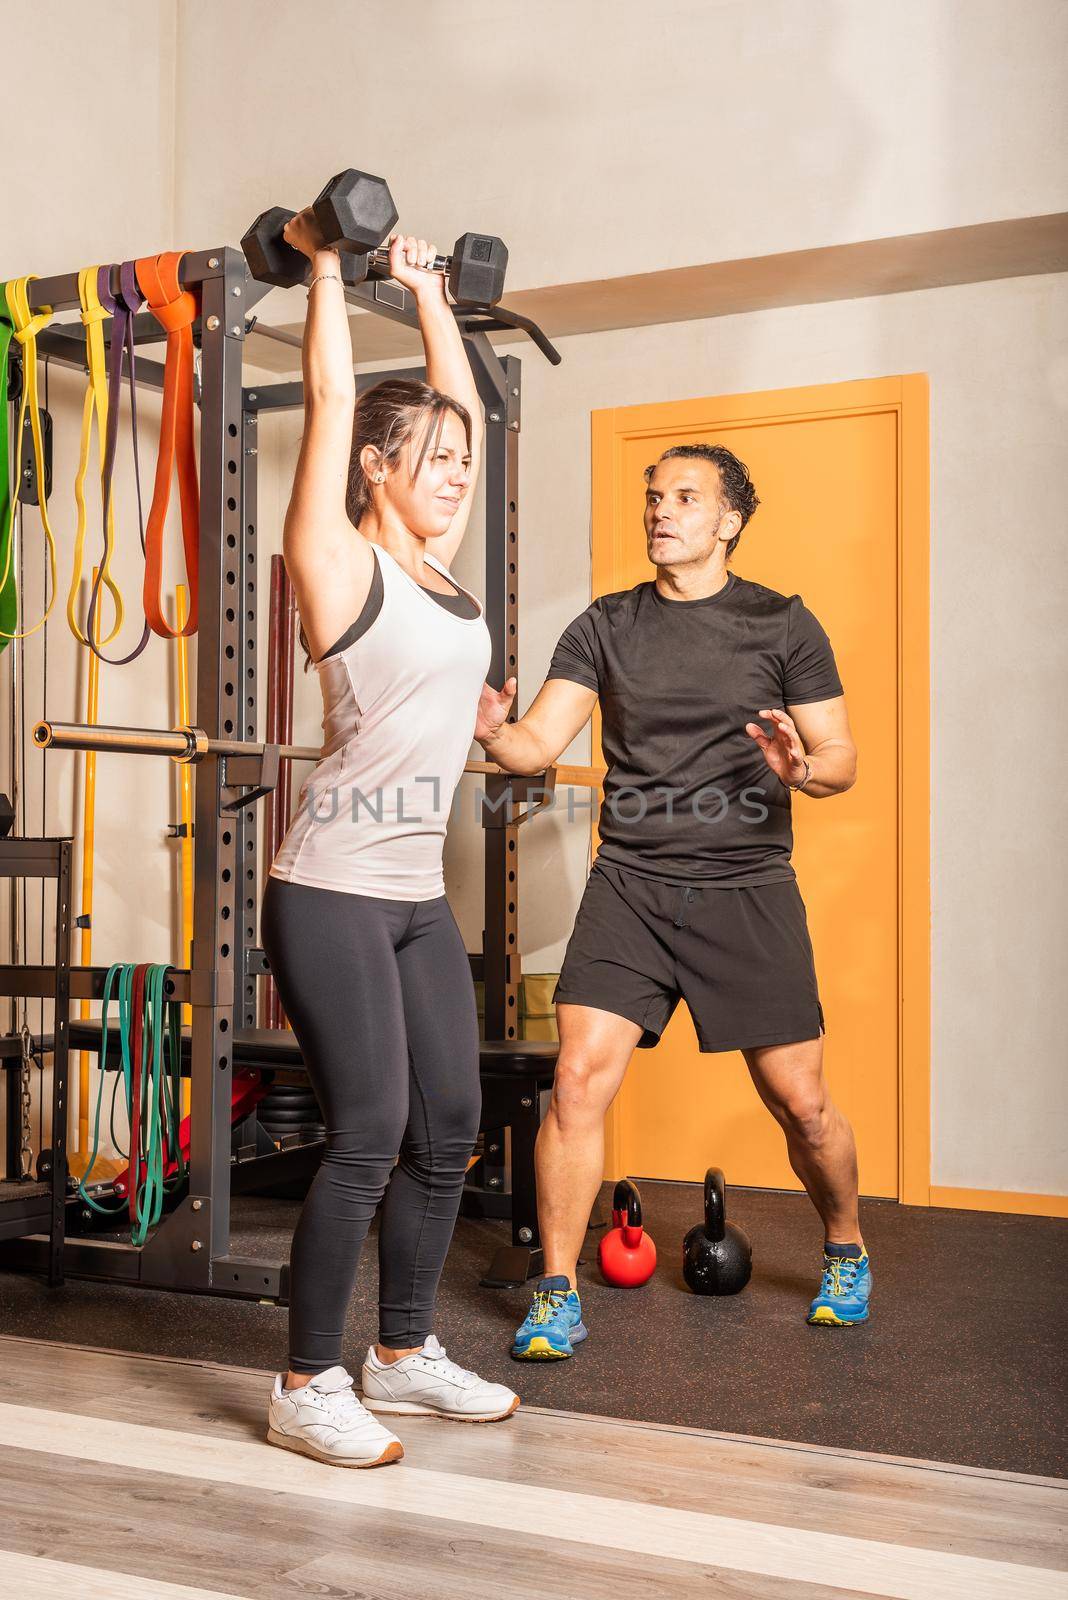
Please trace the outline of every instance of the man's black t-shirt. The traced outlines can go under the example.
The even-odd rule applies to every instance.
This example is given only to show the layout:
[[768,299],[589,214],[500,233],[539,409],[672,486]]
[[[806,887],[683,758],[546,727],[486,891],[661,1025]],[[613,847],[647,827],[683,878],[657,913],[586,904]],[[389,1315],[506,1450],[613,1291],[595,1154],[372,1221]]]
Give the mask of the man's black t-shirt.
[[799,595],[787,596],[732,574],[716,594],[695,601],[667,601],[651,581],[599,598],[566,629],[555,650],[547,677],[574,681],[598,692],[602,715],[602,746],[608,769],[599,821],[600,859],[663,881],[737,887],[793,879],[790,791],[778,780],[744,726],[762,710],[833,698],[843,693],[829,639]]

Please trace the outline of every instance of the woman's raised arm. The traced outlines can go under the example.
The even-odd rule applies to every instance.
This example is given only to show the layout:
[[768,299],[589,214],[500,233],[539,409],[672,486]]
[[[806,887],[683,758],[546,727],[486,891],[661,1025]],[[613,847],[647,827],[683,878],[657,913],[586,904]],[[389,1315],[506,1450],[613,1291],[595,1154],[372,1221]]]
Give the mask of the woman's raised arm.
[[417,303],[428,384],[462,404],[471,416],[471,460],[468,489],[446,532],[426,540],[426,550],[448,568],[465,535],[481,460],[484,429],[480,401],[471,368],[455,318],[447,302],[443,274],[418,267],[419,260],[434,260],[435,246],[423,240],[397,237],[390,244],[390,270],[393,277],[411,291]]
[[346,512],[346,500],[355,404],[355,384],[349,325],[337,251],[322,248],[310,208],[294,217],[283,230],[286,241],[310,257],[312,268],[302,352],[304,399],[304,430],[283,532],[283,553],[314,658],[343,630],[335,627],[339,615],[349,620],[370,587],[374,559],[367,541],[356,534]]

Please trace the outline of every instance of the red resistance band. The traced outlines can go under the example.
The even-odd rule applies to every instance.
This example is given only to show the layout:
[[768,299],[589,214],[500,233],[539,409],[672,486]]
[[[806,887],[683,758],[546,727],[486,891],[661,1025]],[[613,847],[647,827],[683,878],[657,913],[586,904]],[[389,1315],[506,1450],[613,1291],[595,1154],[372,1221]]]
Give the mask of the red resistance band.
[[[151,629],[166,638],[196,634],[198,625],[199,579],[199,492],[194,435],[194,351],[192,325],[199,312],[195,293],[181,289],[179,274],[183,252],[169,252],[135,261],[137,280],[150,311],[167,333],[160,443],[153,494],[146,533],[144,611]],[[189,614],[184,628],[172,630],[163,614],[161,588],[164,531],[175,464],[177,468],[186,572],[189,592]]]

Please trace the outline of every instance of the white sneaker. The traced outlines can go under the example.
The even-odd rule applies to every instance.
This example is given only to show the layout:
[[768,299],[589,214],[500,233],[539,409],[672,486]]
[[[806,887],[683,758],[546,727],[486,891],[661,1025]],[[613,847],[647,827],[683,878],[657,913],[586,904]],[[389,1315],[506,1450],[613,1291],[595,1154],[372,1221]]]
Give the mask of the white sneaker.
[[362,1387],[365,1405],[372,1412],[432,1415],[470,1422],[488,1422],[502,1419],[512,1414],[520,1404],[519,1397],[504,1385],[487,1382],[449,1360],[435,1335],[431,1334],[419,1351],[390,1364],[381,1363],[372,1345],[362,1369]]
[[353,1380],[344,1368],[336,1365],[313,1377],[308,1384],[292,1390],[284,1389],[284,1374],[277,1374],[270,1400],[267,1439],[271,1443],[333,1465],[348,1467],[372,1467],[401,1459],[404,1453],[401,1441],[371,1416],[354,1394]]

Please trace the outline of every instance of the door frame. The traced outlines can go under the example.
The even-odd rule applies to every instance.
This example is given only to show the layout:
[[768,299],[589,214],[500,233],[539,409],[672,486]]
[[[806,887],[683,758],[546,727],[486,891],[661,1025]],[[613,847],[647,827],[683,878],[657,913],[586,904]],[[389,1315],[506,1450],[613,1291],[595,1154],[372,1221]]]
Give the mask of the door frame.
[[[898,740],[897,852],[898,910],[897,993],[898,1017],[898,1202],[916,1205],[931,1204],[930,973],[930,857],[929,388],[927,374],[914,374],[596,410],[591,413],[591,596],[619,589],[625,547],[635,530],[624,525],[623,506],[618,495],[624,443],[677,430],[689,432],[741,424],[753,425],[886,413],[895,416],[898,472],[897,535],[897,718]],[[621,1157],[619,1120],[613,1107],[606,1128],[606,1164],[617,1174]],[[593,761],[599,759],[599,720],[595,717]]]

